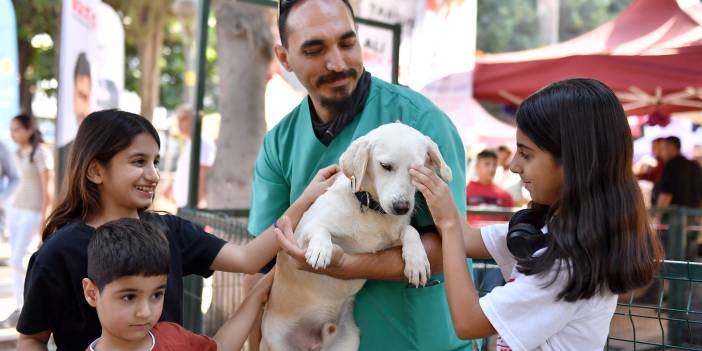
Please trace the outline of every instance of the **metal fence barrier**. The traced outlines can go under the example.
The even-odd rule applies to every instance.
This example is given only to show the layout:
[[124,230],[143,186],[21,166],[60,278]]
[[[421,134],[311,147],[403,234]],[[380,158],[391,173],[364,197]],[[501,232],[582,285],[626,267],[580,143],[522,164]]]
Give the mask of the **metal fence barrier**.
[[[182,278],[184,291],[183,304],[184,327],[196,333],[213,336],[219,328],[236,309],[244,299],[243,284],[244,274],[238,273],[215,272],[211,278],[205,279],[199,276],[193,275]],[[207,232],[211,233],[231,243],[239,245],[246,243],[250,238],[246,227],[248,215],[248,210],[225,210],[213,211],[182,208],[178,210],[178,216],[203,226]]]
[[[606,350],[702,350],[702,263],[695,261],[697,252],[693,248],[700,229],[697,218],[702,217],[702,210],[672,207],[665,209],[651,209],[652,216],[661,218],[661,222],[654,225],[663,240],[666,250],[666,260],[650,286],[621,296],[611,324]],[[243,274],[216,272],[211,279],[204,280],[200,277],[192,276],[184,277],[184,325],[188,330],[212,336],[243,300]],[[205,227],[207,231],[235,244],[243,244],[251,238],[246,229],[248,210],[198,210],[182,208],[178,210],[178,215]],[[493,288],[484,282],[486,270],[496,267],[489,261],[474,261],[475,284],[482,296]],[[512,211],[499,211],[468,209],[471,214],[511,215]]]

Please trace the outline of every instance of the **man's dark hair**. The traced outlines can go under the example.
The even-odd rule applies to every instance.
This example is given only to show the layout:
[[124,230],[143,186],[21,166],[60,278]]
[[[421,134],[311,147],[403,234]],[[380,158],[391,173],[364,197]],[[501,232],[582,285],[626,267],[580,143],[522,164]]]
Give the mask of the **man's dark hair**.
[[85,53],[81,52],[77,57],[76,64],[74,70],[74,81],[80,76],[84,76],[91,79],[90,64]]
[[[286,48],[288,47],[286,28],[287,19],[290,12],[293,7],[298,4],[306,0],[279,0],[278,19],[278,25],[279,33],[282,45]],[[355,22],[355,17],[353,9],[351,5],[348,0],[340,0],[346,5],[350,12],[352,17]]]
[[498,158],[498,156],[496,152],[490,149],[486,149],[477,154],[477,158],[478,160],[480,159],[491,158],[497,160]]
[[90,240],[88,247],[88,260],[87,273],[88,277],[97,287],[101,291],[108,284],[120,278],[128,276],[149,276],[168,275],[170,263],[170,251],[167,239],[157,226],[137,219],[129,219],[125,218],[105,223],[97,229]]
[[656,143],[661,142],[666,140],[667,139],[663,137],[659,137],[652,140],[654,141],[651,142]]
[[682,149],[681,148],[681,142],[679,138],[675,136],[670,136],[666,138],[665,139],[666,143],[667,143],[673,146],[678,150]]

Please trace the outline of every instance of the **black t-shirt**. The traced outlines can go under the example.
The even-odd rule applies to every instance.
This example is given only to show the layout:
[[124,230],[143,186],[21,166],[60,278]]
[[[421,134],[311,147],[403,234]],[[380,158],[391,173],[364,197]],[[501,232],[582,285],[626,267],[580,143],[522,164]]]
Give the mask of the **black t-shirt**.
[[698,207],[702,198],[702,173],[697,163],[689,160],[682,156],[677,156],[669,161],[665,164],[658,189],[658,193],[668,193],[672,195],[671,205],[691,207]]
[[[31,258],[25,282],[25,301],[16,329],[23,334],[33,334],[48,330],[52,331],[58,350],[85,350],[89,343],[101,336],[101,326],[95,309],[86,302],[82,288],[82,279],[87,277],[87,247],[94,230],[81,221],[75,221],[63,227],[51,235]],[[182,324],[182,276],[194,274],[206,277],[213,273],[209,268],[226,241],[205,232],[199,227],[188,221],[175,216],[150,213],[143,213],[140,218],[159,225],[170,243],[171,263],[161,320]]]

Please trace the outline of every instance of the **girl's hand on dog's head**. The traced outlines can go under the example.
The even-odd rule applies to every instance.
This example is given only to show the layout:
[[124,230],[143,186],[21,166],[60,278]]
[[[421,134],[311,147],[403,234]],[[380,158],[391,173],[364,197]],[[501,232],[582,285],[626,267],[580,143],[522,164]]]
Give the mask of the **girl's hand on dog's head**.
[[457,222],[461,220],[447,184],[440,178],[436,174],[433,170],[421,165],[413,165],[408,172],[412,178],[412,182],[423,195],[429,208],[435,223],[438,227],[443,228],[448,225],[461,224]]
[[338,245],[333,245],[333,250],[331,262],[325,269],[315,269],[307,263],[305,255],[305,248],[300,248],[295,242],[292,228],[288,217],[284,215],[277,223],[277,225],[274,229],[279,244],[282,250],[296,262],[297,269],[318,273],[326,274],[326,270],[331,270],[342,266],[346,255]]

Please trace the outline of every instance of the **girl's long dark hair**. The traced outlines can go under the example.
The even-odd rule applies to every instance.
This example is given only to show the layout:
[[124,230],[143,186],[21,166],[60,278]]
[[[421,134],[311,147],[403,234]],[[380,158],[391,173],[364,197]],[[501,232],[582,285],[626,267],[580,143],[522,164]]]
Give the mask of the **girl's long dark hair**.
[[100,207],[100,195],[99,190],[95,184],[88,180],[87,176],[89,167],[92,161],[96,161],[106,168],[114,155],[128,147],[136,136],[142,133],[150,134],[160,147],[160,140],[157,132],[150,122],[140,115],[114,109],[92,112],[84,119],[79,128],[69,155],[67,170],[68,174],[62,187],[66,191],[61,200],[49,216],[43,229],[42,236],[43,241],[51,234],[63,226],[77,219],[86,220],[88,216],[95,213]]
[[546,250],[541,256],[518,261],[518,269],[525,274],[545,274],[555,267],[564,268],[569,279],[557,298],[571,302],[592,297],[603,289],[619,294],[645,285],[652,279],[663,253],[659,239],[651,227],[640,189],[632,170],[633,142],[627,119],[621,105],[613,92],[601,82],[590,79],[569,79],[552,84],[529,97],[522,103],[517,112],[517,127],[540,148],[550,154],[562,168],[564,176],[563,186],[559,201],[549,206],[531,203],[534,209],[544,214],[550,235]]
[[29,158],[31,164],[34,162],[34,156],[39,145],[44,142],[42,134],[38,127],[38,124],[36,118],[30,115],[24,114],[20,114],[12,119],[16,121],[21,124],[24,129],[29,130],[34,130],[30,137],[29,142],[32,147]]

